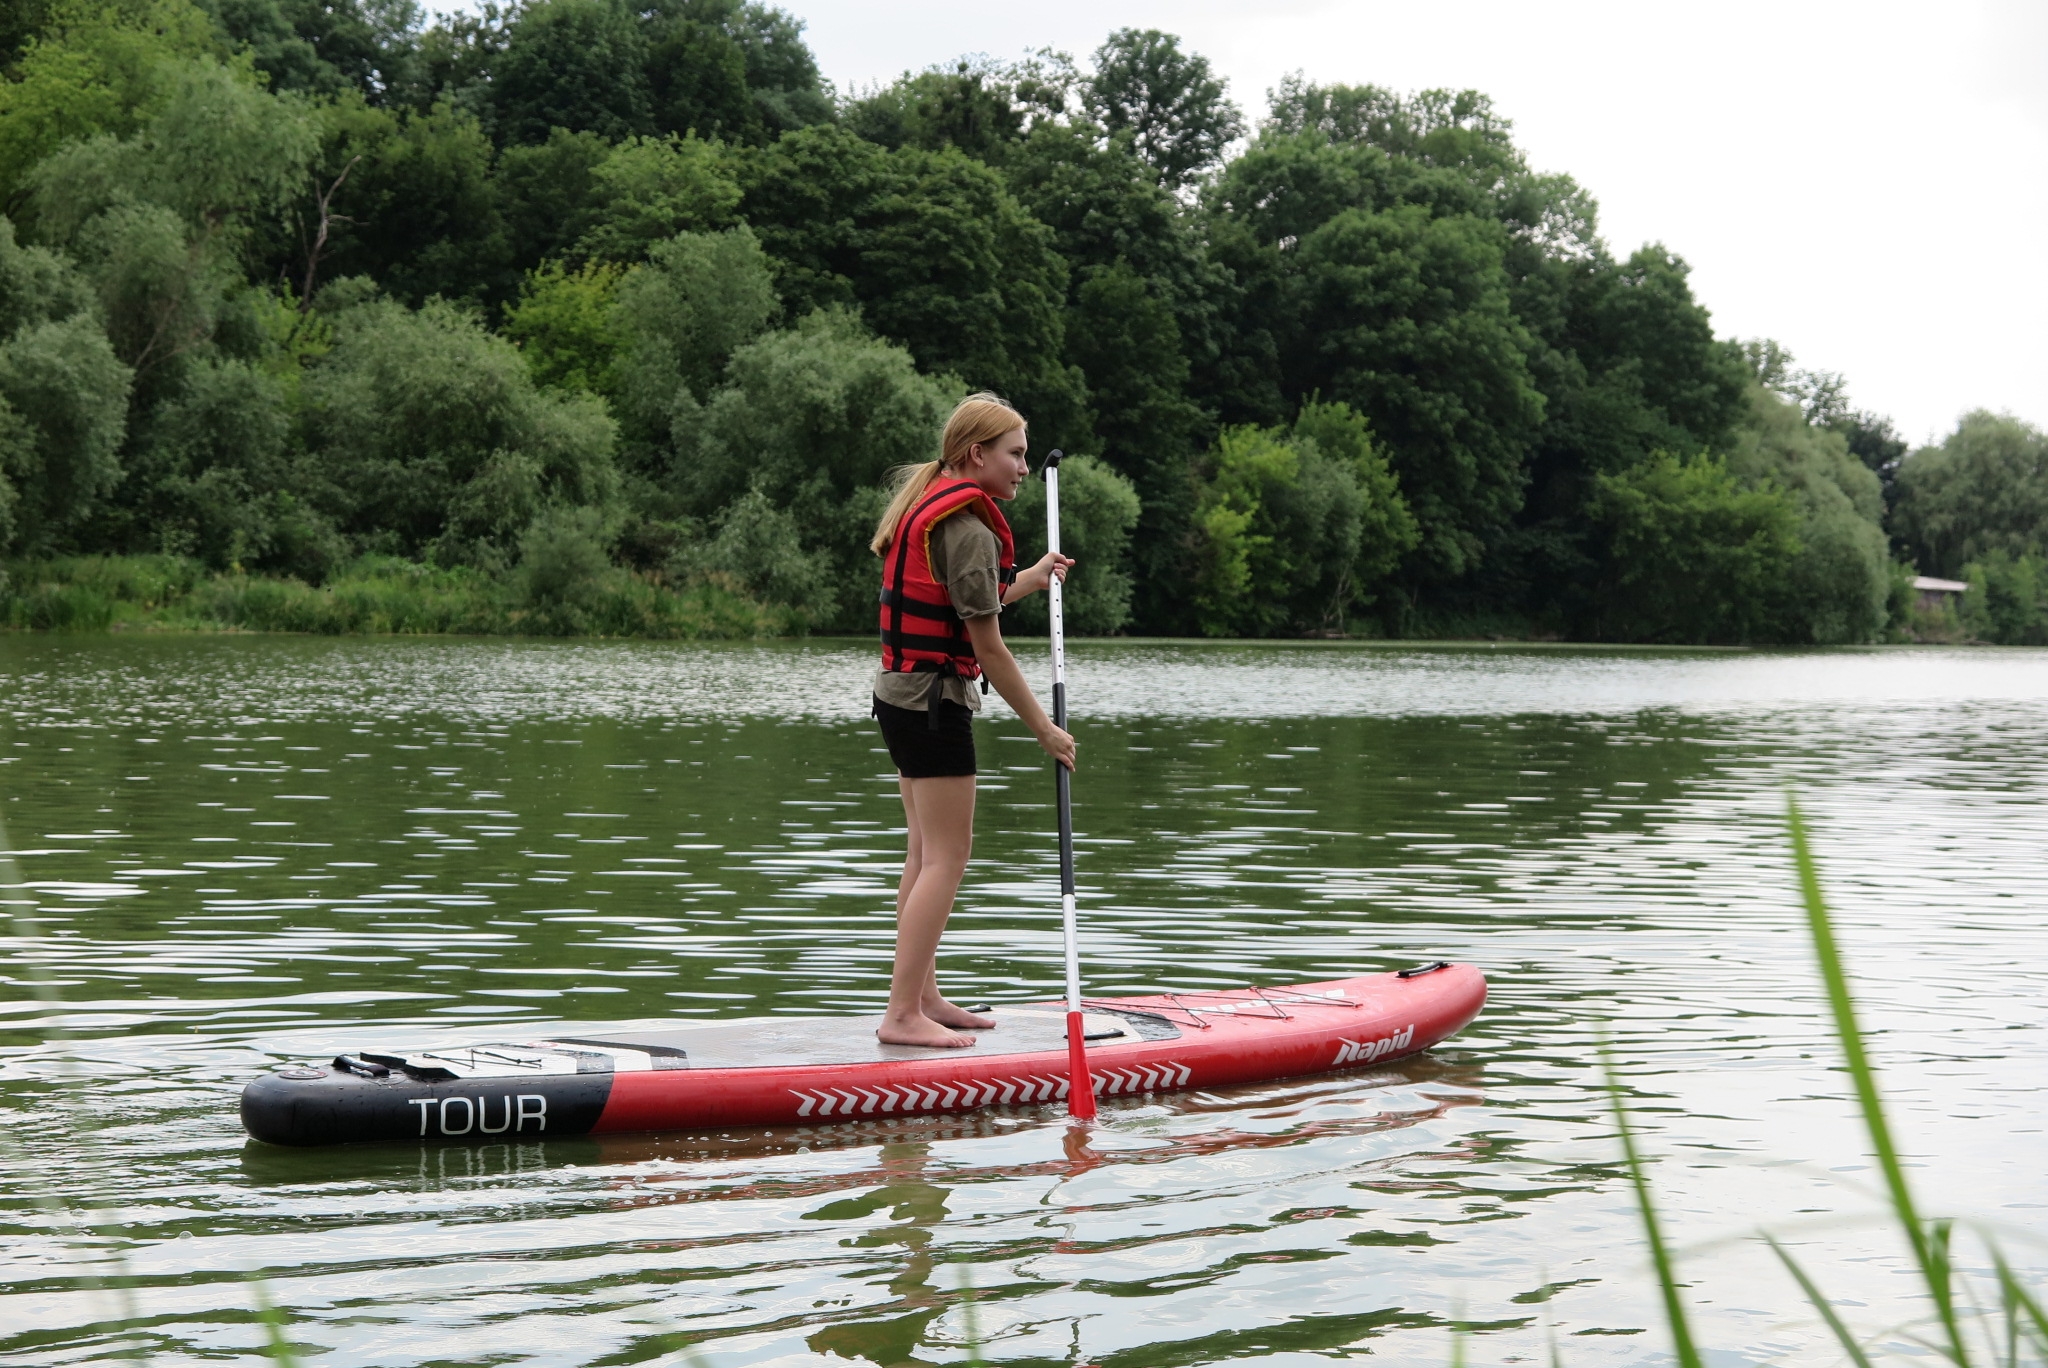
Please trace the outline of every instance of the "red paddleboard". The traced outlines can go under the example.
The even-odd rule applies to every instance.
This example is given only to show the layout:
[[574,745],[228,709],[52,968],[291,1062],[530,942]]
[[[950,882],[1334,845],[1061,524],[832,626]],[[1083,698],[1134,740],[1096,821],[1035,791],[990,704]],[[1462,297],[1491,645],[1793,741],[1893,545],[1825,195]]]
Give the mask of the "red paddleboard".
[[[249,1083],[240,1102],[244,1126],[259,1141],[300,1146],[369,1141],[453,1140],[474,1143],[610,1132],[827,1124],[845,1120],[965,1111],[994,1105],[1052,1103],[1068,1094],[1068,1051],[1064,1003],[996,1007],[997,1025],[964,1050],[885,1046],[873,1039],[874,1018],[762,1018],[450,1047],[407,1054],[366,1050],[340,1055],[328,1067],[289,1067]],[[1109,1097],[1224,1087],[1364,1066],[1416,1054],[1453,1035],[1475,1017],[1485,1000],[1485,980],[1471,965],[1440,964],[1400,972],[1271,988],[1169,993],[1086,1001],[1087,1058],[1095,1095]]]

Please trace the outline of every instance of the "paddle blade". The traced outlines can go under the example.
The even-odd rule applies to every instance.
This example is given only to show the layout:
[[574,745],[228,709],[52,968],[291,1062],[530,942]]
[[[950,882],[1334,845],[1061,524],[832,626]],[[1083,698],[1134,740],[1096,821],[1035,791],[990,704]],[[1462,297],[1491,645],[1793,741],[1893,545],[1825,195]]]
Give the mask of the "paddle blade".
[[1086,1056],[1083,1016],[1080,1010],[1070,1010],[1067,1015],[1067,1030],[1070,1062],[1069,1113],[1072,1118],[1085,1120],[1096,1116],[1096,1102]]

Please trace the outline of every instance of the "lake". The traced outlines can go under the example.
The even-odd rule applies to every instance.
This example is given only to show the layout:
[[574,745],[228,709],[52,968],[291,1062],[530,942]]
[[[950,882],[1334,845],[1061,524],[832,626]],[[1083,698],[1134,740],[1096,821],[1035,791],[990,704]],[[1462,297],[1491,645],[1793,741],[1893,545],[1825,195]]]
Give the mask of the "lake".
[[[256,1273],[310,1360],[338,1365],[907,1364],[1187,1365],[1233,1361],[1447,1364],[1456,1320],[1477,1363],[1651,1364],[1669,1356],[1601,1081],[1600,1042],[1610,1040],[1715,1365],[1832,1361],[1812,1311],[1755,1236],[1768,1228],[1800,1251],[1852,1323],[1876,1331],[1912,1316],[1904,1243],[1884,1222],[1794,896],[1783,817],[1788,789],[1806,809],[1877,1059],[1925,1206],[1981,1223],[2037,1284],[2047,1272],[2043,998],[2048,991],[2048,651],[1912,648],[1777,653],[1079,642],[1071,653],[1085,968],[1090,993],[1300,981],[1459,958],[1489,974],[1490,1006],[1460,1038],[1410,1061],[1239,1091],[1111,1100],[1085,1135],[1054,1108],[737,1134],[283,1151],[244,1140],[235,1097],[257,1072],[354,1048],[569,1033],[562,1024],[876,1011],[885,998],[902,809],[866,708],[867,642],[693,644],[274,638],[0,636],[0,815],[43,940],[7,942],[0,1036],[0,1360],[26,1365],[90,1363],[137,1333],[158,1364],[257,1360]],[[1051,776],[1039,751],[998,703],[977,728],[984,768],[977,852],[940,964],[960,1001],[1020,1002],[1057,993],[1061,972]],[[30,957],[47,966],[60,1006],[29,992]]]

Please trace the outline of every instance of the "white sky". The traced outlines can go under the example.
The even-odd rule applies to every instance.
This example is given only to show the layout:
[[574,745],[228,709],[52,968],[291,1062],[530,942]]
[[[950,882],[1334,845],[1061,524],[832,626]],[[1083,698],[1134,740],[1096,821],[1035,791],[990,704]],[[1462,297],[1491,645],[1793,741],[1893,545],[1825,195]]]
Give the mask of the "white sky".
[[1845,373],[1853,402],[1892,415],[1909,440],[1930,440],[1972,407],[1999,408],[2048,426],[2048,0],[1689,2],[1389,3],[1384,0],[1052,0],[994,5],[976,0],[779,0],[802,20],[824,73],[844,90],[975,51],[1006,59],[1045,45],[1085,58],[1114,27],[1161,27],[1210,59],[1254,118],[1280,75],[1299,68],[1315,81],[1479,89],[1491,95],[1537,169],[1570,173],[1600,200],[1603,232],[1618,254],[1660,240],[1693,264],[1695,288],[1722,335],[1775,337],[1806,366]]

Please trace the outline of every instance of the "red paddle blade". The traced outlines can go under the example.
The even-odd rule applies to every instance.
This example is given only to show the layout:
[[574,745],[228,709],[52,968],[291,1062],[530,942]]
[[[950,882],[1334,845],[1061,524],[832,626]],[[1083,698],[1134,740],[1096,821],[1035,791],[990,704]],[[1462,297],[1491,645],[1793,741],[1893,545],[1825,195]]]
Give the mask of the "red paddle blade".
[[1070,1116],[1077,1119],[1093,1119],[1096,1115],[1096,1101],[1086,1057],[1083,1018],[1081,1011],[1073,1010],[1067,1015],[1067,1029],[1069,1049],[1070,1081],[1068,1096]]

